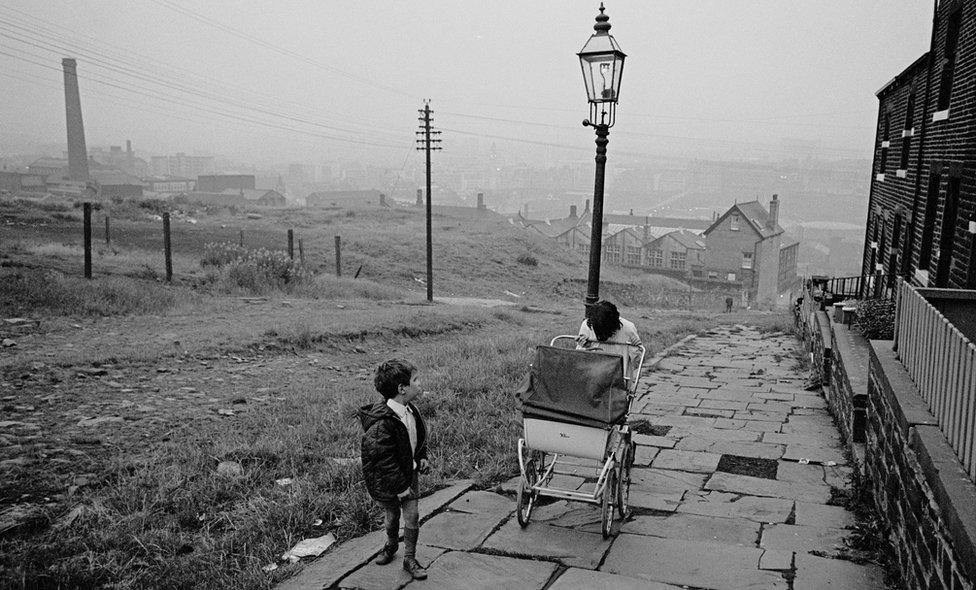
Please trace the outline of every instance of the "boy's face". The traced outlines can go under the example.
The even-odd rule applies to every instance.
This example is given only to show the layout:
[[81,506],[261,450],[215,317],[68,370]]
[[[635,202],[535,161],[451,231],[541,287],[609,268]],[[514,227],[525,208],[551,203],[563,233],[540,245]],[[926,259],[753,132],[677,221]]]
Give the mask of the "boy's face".
[[411,376],[411,381],[409,385],[400,385],[399,388],[400,396],[402,396],[402,403],[408,403],[420,398],[424,393],[419,381],[418,375],[415,371]]

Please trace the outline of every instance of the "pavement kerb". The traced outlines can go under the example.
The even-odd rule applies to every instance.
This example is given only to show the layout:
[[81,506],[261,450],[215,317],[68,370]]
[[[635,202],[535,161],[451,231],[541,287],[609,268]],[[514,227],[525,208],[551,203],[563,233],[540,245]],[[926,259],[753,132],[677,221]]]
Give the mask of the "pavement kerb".
[[[382,549],[382,543],[385,538],[385,532],[380,530],[346,541],[308,564],[298,573],[275,586],[276,590],[307,590],[315,588],[330,588],[351,573],[369,563]],[[460,480],[454,482],[448,487],[437,491],[419,500],[420,523],[423,523],[444,510],[446,506],[474,487],[473,480]]]
[[649,361],[645,362],[644,367],[645,370],[654,370],[658,364],[671,354],[672,351],[684,345],[691,340],[695,339],[699,334],[690,334],[679,341],[667,347],[656,355]]

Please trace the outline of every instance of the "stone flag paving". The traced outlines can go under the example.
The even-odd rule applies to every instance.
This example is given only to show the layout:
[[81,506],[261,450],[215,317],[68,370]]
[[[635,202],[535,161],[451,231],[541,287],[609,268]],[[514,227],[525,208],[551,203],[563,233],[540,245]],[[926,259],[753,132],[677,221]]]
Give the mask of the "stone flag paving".
[[[458,488],[457,495],[439,491],[443,500],[422,525],[418,558],[429,570],[427,581],[410,581],[395,563],[380,567],[368,561],[380,550],[383,539],[374,532],[311,564],[281,588],[424,589],[657,590],[683,588],[724,590],[757,589],[811,590],[832,589],[868,590],[885,588],[879,567],[852,562],[845,540],[853,534],[854,516],[836,502],[849,487],[850,468],[823,397],[804,388],[806,376],[797,369],[794,338],[784,335],[764,335],[745,326],[714,330],[682,345],[644,376],[632,415],[638,447],[630,497],[635,513],[625,522],[615,521],[613,536],[605,541],[600,533],[598,506],[555,500],[536,507],[529,525],[521,529],[514,516],[514,479],[494,492]],[[584,486],[591,470],[581,467],[560,475],[562,486]]]

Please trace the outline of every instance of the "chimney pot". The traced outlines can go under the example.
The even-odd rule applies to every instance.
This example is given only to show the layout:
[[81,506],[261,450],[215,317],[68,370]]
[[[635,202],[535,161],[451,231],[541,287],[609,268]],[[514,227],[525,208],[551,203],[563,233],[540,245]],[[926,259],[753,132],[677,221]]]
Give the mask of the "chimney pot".
[[477,208],[480,209],[485,209],[484,197],[484,193],[477,193]]
[[577,206],[575,205],[570,205],[570,209],[569,218],[572,219],[577,219],[578,217],[577,210]]
[[422,189],[417,189],[416,198],[416,205],[419,207],[424,206],[423,193]]
[[767,227],[774,231],[778,223],[778,217],[779,203],[777,194],[773,194],[770,204],[769,211],[769,215],[767,219]]

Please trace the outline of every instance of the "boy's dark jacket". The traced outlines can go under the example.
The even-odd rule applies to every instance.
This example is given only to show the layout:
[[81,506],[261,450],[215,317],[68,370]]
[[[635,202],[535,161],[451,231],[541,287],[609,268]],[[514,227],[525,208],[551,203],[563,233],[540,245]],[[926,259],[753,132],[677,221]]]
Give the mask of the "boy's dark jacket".
[[419,465],[420,461],[427,458],[426,427],[414,404],[408,404],[414,415],[417,431],[417,445],[415,454],[411,458],[411,448],[407,428],[392,409],[384,401],[361,407],[358,413],[364,432],[361,442],[361,454],[363,474],[367,491],[376,501],[392,501],[412,483],[414,460]]

